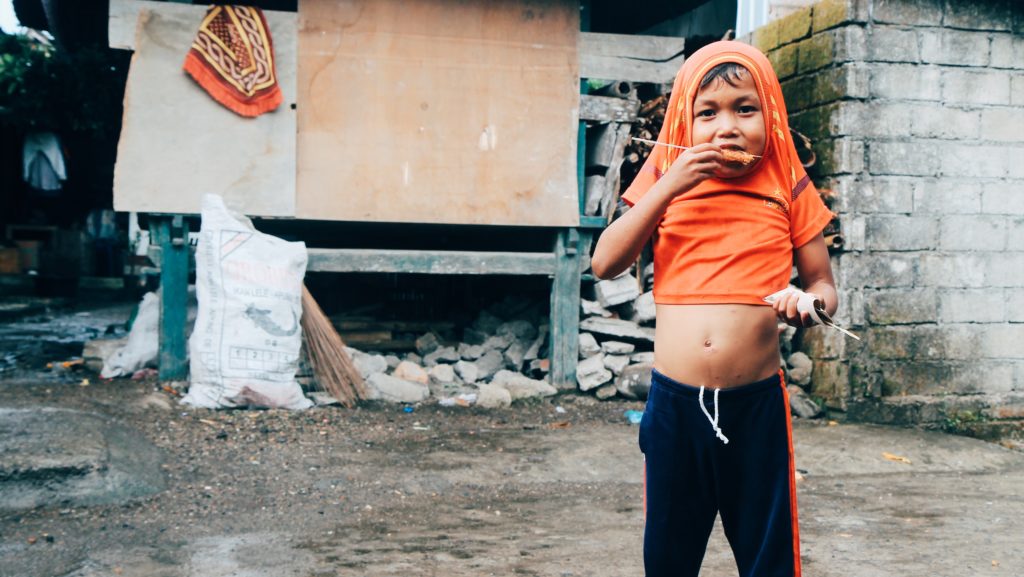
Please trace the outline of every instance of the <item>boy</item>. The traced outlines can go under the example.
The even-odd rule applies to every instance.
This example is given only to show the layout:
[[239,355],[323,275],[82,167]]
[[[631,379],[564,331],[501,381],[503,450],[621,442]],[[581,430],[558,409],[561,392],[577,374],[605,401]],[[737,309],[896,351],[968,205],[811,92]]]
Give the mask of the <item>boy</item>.
[[[838,304],[827,250],[821,232],[831,217],[801,166],[793,144],[779,82],[765,55],[739,42],[716,42],[696,52],[683,66],[676,79],[659,142],[688,148],[684,150],[657,144],[638,176],[622,198],[632,208],[603,231],[592,258],[592,271],[600,278],[613,278],[633,262],[649,238],[654,236],[656,327],[653,381],[640,429],[640,447],[645,456],[646,517],[644,555],[646,576],[697,576],[717,512],[720,516],[742,577],[801,575],[789,404],[779,365],[777,320],[804,327],[814,324],[799,298],[818,298],[831,316]],[[794,259],[806,294],[796,290],[768,305],[763,298],[787,287]],[[752,154],[748,164],[732,159]]]

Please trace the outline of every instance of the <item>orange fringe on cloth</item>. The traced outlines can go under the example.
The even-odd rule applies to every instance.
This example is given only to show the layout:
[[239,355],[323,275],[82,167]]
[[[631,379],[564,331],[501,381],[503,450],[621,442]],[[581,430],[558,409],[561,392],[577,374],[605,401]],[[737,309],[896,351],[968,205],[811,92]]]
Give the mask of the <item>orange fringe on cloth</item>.
[[276,77],[272,42],[266,20],[260,9],[246,6],[210,6],[184,62],[184,70],[218,102],[242,116],[254,117],[277,108],[283,99]]

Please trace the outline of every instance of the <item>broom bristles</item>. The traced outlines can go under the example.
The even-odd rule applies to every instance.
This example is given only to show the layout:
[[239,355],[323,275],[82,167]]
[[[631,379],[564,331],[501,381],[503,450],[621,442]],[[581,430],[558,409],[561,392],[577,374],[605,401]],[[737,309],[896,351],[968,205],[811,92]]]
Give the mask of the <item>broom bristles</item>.
[[339,334],[329,319],[316,302],[304,284],[302,290],[302,313],[301,324],[306,337],[307,351],[316,381],[320,387],[348,408],[354,407],[355,402],[366,398],[365,385],[362,376],[351,359]]

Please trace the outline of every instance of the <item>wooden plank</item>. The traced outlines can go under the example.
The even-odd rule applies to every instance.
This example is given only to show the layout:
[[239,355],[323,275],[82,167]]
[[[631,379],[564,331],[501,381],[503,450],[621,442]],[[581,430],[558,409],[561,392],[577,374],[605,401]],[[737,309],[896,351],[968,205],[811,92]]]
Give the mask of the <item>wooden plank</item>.
[[140,7],[135,49],[127,81],[123,120],[114,177],[114,208],[119,211],[158,212],[182,214],[198,213],[202,195],[209,192],[222,195],[229,207],[251,216],[294,216],[296,115],[290,104],[295,103],[296,51],[296,14],[265,11],[273,42],[278,78],[285,100],[278,109],[255,118],[243,118],[219,104],[182,71],[183,60],[205,14],[206,7],[155,2]]
[[575,165],[579,96],[578,3],[567,0],[486,2],[371,0],[301,0],[299,7],[299,72],[297,217],[331,220],[549,226],[576,226],[579,221],[579,199]]
[[[161,278],[158,363],[160,380],[166,381],[185,380],[188,375],[187,342],[185,334],[187,311],[189,260],[191,252],[187,243],[181,240],[188,237],[188,222],[181,219],[163,218],[154,221],[151,234],[154,242],[161,246]],[[175,231],[172,223],[179,227]]]
[[664,83],[671,83],[682,65],[685,57],[681,55],[676,58],[665,62],[658,62],[616,57],[594,56],[584,56],[580,58],[580,73],[582,77],[588,78],[614,80],[627,80],[633,82]]
[[634,122],[638,117],[639,100],[637,100],[606,96],[582,95],[580,99],[580,120],[605,123],[610,122]]
[[581,56],[602,56],[621,57],[653,61],[667,61],[675,58],[684,52],[685,38],[662,36],[616,34],[588,32],[581,32],[580,37],[579,49]]
[[550,312],[550,368],[549,379],[552,385],[560,389],[567,390],[576,389],[576,366],[578,362],[579,333],[580,285],[581,262],[580,255],[580,234],[575,228],[560,231],[556,240],[555,253],[557,259],[557,270],[552,284]]
[[554,275],[556,270],[555,258],[552,253],[444,251],[387,250],[365,249],[325,249],[309,248],[307,271],[334,272],[451,274],[528,275]]

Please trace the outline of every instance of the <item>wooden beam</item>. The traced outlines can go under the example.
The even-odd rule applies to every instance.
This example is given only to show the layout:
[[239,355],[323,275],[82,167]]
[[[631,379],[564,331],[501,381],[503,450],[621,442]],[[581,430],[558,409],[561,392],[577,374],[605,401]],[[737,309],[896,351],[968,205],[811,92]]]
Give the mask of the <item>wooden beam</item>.
[[161,246],[161,288],[159,330],[159,351],[158,355],[159,377],[162,381],[184,380],[188,376],[187,341],[185,331],[187,312],[189,261],[191,252],[188,242],[188,222],[178,216],[171,218],[160,218],[153,221],[151,232],[153,242]]
[[392,250],[374,249],[324,249],[310,248],[308,252],[307,271],[332,272],[454,274],[525,275],[554,275],[556,271],[556,261],[554,253],[500,252],[447,251]]
[[640,82],[667,83],[672,82],[684,59],[683,49],[686,39],[673,37],[609,34],[583,32],[580,36],[579,54],[580,66],[580,76],[586,78]]
[[638,117],[639,100],[637,100],[606,96],[582,95],[580,101],[580,120],[603,123],[612,122],[634,122]]
[[558,389],[569,390],[576,388],[576,368],[578,364],[580,295],[581,250],[585,245],[589,250],[589,242],[581,242],[581,237],[591,233],[574,229],[563,229],[557,236],[555,248],[557,259],[557,269],[551,291],[549,352],[550,364],[549,382]]

